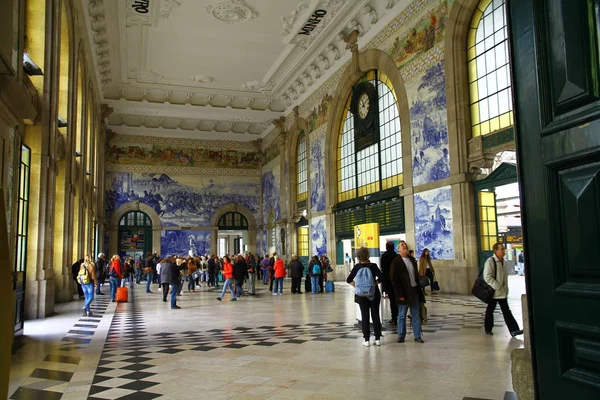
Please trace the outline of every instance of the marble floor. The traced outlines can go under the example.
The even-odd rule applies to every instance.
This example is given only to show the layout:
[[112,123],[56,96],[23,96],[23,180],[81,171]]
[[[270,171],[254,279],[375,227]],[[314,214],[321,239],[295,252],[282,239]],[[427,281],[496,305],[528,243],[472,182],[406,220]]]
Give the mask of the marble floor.
[[[154,284],[152,294],[146,294],[142,285],[134,287],[128,303],[110,303],[107,296],[97,296],[94,303],[94,318],[81,317],[82,301],[58,305],[56,315],[46,319],[25,322],[25,336],[16,341],[13,351],[9,395],[10,399],[317,399],[488,399],[492,400],[515,399],[510,379],[510,350],[524,346],[522,340],[510,337],[498,309],[494,336],[486,336],[482,329],[485,305],[470,296],[441,295],[427,297],[428,320],[424,327],[425,345],[412,341],[410,328],[406,343],[397,344],[387,301],[383,306],[384,334],[381,346],[363,347],[360,329],[356,326],[356,309],[351,288],[343,282],[336,282],[336,293],[291,295],[287,281],[283,296],[273,296],[259,283],[257,296],[246,296],[233,303],[228,293],[222,302],[216,301],[217,292],[204,286],[195,293],[184,293],[179,302],[181,310],[171,310]],[[512,276],[510,280],[511,292],[509,303],[517,321],[522,322],[520,294],[524,292],[523,277]]]

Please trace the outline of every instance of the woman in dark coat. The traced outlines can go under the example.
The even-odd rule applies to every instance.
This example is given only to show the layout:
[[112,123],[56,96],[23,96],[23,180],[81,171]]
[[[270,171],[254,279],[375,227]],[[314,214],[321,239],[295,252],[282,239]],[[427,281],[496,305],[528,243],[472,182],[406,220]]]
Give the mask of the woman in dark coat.
[[301,281],[304,271],[304,267],[298,256],[296,254],[292,254],[290,263],[289,268],[292,281],[291,290],[292,295],[293,294],[297,293],[302,295],[301,288]]

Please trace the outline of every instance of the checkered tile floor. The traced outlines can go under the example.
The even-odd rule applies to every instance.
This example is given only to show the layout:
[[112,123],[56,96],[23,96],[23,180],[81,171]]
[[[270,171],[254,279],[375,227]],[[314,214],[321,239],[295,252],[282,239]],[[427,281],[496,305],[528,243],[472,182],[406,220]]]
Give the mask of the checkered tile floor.
[[27,400],[32,399],[41,399],[48,400],[61,399],[65,388],[72,378],[77,367],[81,361],[81,357],[68,356],[63,354],[70,352],[84,349],[91,342],[91,338],[96,332],[97,328],[109,305],[109,296],[96,296],[91,307],[92,317],[81,317],[62,339],[53,352],[47,355],[43,361],[43,365],[51,365],[52,369],[46,368],[36,368],[30,375],[27,383],[18,388],[9,399]]
[[[311,342],[337,342],[343,347],[354,346],[362,336],[360,329],[356,324],[337,321],[322,323],[316,323],[250,326],[240,326],[224,329],[188,330],[180,332],[149,332],[141,306],[135,304],[135,296],[130,291],[130,303],[118,303],[87,395],[87,399],[152,399],[162,397],[165,393],[160,367],[170,355],[175,355],[179,359],[193,359],[195,354],[199,355],[224,349],[257,349],[282,345],[301,345]],[[66,356],[65,352],[85,349],[90,342],[108,306],[108,296],[97,296],[92,309],[95,316],[91,318],[81,317],[57,345],[57,351],[49,354],[43,361],[53,364],[52,369],[39,367],[31,373],[28,383],[19,387],[9,399],[61,399],[65,390],[82,358]],[[424,334],[478,330],[482,329],[485,304],[460,296],[438,296],[427,296],[428,305],[434,310],[437,303],[452,307],[453,312],[432,312],[423,327]],[[498,326],[504,325],[499,309],[494,316]],[[512,392],[506,392],[504,400],[515,399]],[[484,399],[465,397],[464,400],[488,400]],[[270,296],[265,296],[260,302],[270,300]],[[389,332],[394,326],[386,323]],[[409,322],[406,329],[411,330]]]

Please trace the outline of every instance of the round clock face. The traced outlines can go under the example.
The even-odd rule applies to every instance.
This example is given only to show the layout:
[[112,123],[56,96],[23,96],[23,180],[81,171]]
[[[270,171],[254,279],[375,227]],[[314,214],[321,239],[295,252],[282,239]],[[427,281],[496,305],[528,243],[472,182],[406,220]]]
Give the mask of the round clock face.
[[358,110],[358,116],[362,119],[363,119],[368,115],[370,104],[368,95],[364,92],[360,97],[358,101],[357,112]]

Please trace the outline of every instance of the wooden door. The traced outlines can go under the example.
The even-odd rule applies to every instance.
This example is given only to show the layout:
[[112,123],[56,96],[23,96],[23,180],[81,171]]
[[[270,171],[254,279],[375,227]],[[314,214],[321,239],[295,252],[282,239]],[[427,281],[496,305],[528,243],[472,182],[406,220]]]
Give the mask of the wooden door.
[[537,397],[543,399],[600,399],[600,234],[600,86],[599,37],[600,0],[512,0],[509,5],[516,115],[516,133],[524,230],[526,277],[531,320],[532,348],[536,378]]

